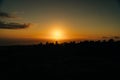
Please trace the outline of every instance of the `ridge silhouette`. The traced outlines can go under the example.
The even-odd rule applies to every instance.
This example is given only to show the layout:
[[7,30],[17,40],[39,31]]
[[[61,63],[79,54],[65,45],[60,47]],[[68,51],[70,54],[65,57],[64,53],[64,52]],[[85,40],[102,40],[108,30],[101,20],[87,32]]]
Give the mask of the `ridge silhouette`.
[[100,41],[101,40],[95,41],[84,41],[77,43],[75,41],[71,42],[65,42],[60,44],[56,41],[55,43],[50,43],[46,42],[46,44],[39,43],[38,45],[34,45],[18,46],[8,46],[0,47],[0,57],[1,57],[0,61],[2,65],[1,66],[2,72],[7,72],[7,70],[10,72],[21,73],[25,73],[24,75],[28,76],[33,75],[35,76],[40,74],[41,73],[43,74],[41,75],[52,76],[60,77],[69,76],[80,76],[80,73],[83,72],[111,72],[112,69],[114,73],[115,72],[119,72],[120,70],[120,41],[116,41],[112,39],[111,39],[107,41],[106,40]]

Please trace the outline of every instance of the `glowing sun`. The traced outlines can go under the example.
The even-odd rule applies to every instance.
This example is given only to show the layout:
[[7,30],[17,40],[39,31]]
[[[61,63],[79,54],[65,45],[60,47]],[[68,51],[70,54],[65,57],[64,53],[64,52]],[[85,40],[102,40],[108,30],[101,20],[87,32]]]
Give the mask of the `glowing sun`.
[[60,40],[64,38],[63,31],[57,29],[52,31],[52,37],[51,35],[52,39],[56,40]]

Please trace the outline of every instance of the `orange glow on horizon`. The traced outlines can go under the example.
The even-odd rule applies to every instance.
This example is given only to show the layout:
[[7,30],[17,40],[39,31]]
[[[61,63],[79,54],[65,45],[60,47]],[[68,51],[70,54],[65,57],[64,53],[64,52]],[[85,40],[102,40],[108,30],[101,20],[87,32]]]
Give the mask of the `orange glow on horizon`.
[[[70,26],[65,24],[66,23],[61,23],[53,22],[55,23],[51,23],[47,24],[45,28],[41,30],[37,29],[38,30],[33,30],[35,31],[31,34],[32,33],[28,33],[32,35],[25,35],[24,33],[23,37],[30,37],[32,39],[44,40],[51,41],[57,41],[61,42],[59,41],[64,41],[69,40],[67,41],[76,40],[95,40],[102,39],[101,35],[103,35],[96,32],[96,34],[94,34],[90,31],[86,30],[85,32],[83,28],[80,29],[80,30],[76,28],[66,28]],[[34,27],[30,27],[33,29],[34,29]]]

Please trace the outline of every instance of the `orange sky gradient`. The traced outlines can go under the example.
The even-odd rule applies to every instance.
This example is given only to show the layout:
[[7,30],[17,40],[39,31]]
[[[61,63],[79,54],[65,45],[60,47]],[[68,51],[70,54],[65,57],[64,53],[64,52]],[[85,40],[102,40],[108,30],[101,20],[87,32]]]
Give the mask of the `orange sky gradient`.
[[[0,13],[0,44],[4,43],[8,44],[8,41],[11,45],[11,41],[10,43],[9,40],[16,43],[20,41],[24,43],[24,40],[30,40],[36,43],[35,41],[39,42],[50,41],[68,41],[75,40],[73,41],[82,40],[99,40],[108,39],[112,38],[117,37],[116,39],[120,39],[120,3],[116,0],[69,0],[71,1],[65,0],[36,0],[38,1],[30,0],[0,0],[0,10],[2,14],[2,16]],[[11,23],[17,23],[16,26],[12,26]],[[24,24],[28,24],[30,23],[29,27],[22,25]],[[5,29],[6,25],[8,26],[6,27],[14,27]],[[19,27],[21,28],[16,28]]]

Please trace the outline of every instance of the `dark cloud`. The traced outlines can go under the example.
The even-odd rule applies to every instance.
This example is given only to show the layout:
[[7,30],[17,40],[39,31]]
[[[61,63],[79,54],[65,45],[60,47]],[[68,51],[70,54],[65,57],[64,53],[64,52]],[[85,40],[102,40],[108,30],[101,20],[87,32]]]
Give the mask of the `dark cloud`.
[[14,22],[12,23],[8,23],[1,20],[4,18],[8,18],[6,19],[11,18],[16,18],[14,19],[19,18],[11,14],[3,12],[0,12],[0,20],[1,18],[0,23],[0,29],[22,29],[27,28],[31,25],[29,24],[22,24]]
[[101,38],[106,39],[120,39],[120,36],[113,36],[107,37],[109,36],[104,36]]
[[26,24],[14,23],[10,23],[0,22],[0,29],[22,29],[27,28],[31,25],[30,24]]
[[2,22],[3,18],[8,18],[6,19],[12,18],[16,18],[14,19],[19,18],[11,14],[3,12],[0,12],[0,20],[1,18],[0,23],[0,29],[24,29],[29,27],[31,25],[29,24],[22,24],[14,22],[12,23],[8,23],[3,21]]
[[4,12],[0,12],[0,17],[3,18],[17,18],[17,17],[11,14]]
[[110,37],[108,37],[104,36],[101,38],[106,39]]
[[114,36],[115,39],[120,39],[120,36]]
[[18,18],[20,18],[12,14],[1,11],[2,3],[3,5],[3,0],[0,0],[0,29],[24,29],[29,27],[31,25],[29,24],[23,24],[14,22],[12,23],[8,23],[2,20],[5,18],[9,19],[10,18],[16,18],[14,19]]

